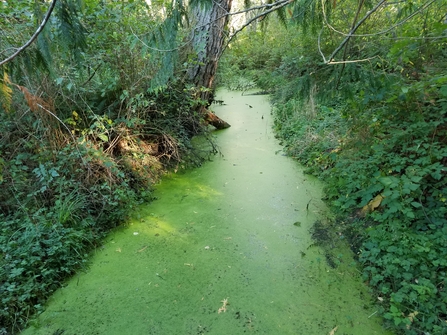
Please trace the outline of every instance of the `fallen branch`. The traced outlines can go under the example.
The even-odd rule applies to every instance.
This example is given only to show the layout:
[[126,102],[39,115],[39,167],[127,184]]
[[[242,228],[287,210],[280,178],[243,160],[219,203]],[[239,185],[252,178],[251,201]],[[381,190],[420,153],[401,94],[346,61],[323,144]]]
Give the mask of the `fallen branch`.
[[221,119],[213,113],[210,111],[208,111],[205,115],[205,117],[204,118],[207,123],[213,126],[217,129],[219,130],[224,129],[231,127],[232,126],[225,121]]

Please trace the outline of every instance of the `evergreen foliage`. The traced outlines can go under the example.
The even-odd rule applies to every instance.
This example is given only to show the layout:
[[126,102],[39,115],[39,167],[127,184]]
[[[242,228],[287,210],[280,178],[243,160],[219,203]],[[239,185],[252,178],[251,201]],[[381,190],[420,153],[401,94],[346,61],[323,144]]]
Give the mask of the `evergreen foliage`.
[[[254,28],[230,48],[219,80],[242,91],[255,85],[274,93],[275,128],[288,152],[308,167],[308,172],[321,176],[327,183],[327,198],[341,215],[337,223],[351,237],[351,244],[358,254],[365,278],[377,296],[381,313],[402,334],[447,334],[447,301],[445,293],[446,253],[446,105],[447,98],[445,0],[415,0],[389,3],[385,1],[322,1],[300,0],[278,8],[278,15],[267,26],[263,10],[275,5],[270,1],[251,19],[264,29]],[[150,198],[150,186],[167,167],[180,167],[192,163],[200,164],[201,156],[195,155],[190,142],[191,137],[205,131],[205,125],[196,111],[208,102],[200,100],[201,90],[184,82],[188,67],[198,64],[190,50],[200,50],[201,46],[189,46],[188,9],[183,1],[175,1],[168,5],[160,2],[85,0],[59,0],[53,16],[35,42],[0,70],[0,294],[0,333],[16,332],[26,325],[33,313],[41,311],[46,298],[61,285],[66,277],[85,266],[88,252],[97,245],[105,232],[119,224],[139,201]],[[5,59],[26,43],[39,25],[48,5],[47,1],[0,1],[0,58]],[[210,0],[190,2],[194,6],[209,6]]]
[[[16,333],[25,327],[34,313],[42,311],[49,295],[62,285],[68,276],[87,267],[88,253],[100,244],[105,233],[122,223],[139,202],[151,199],[151,187],[164,171],[201,163],[205,156],[196,152],[190,141],[195,134],[205,134],[207,128],[195,107],[204,103],[197,98],[199,90],[183,82],[182,67],[177,65],[177,44],[181,38],[172,35],[180,32],[181,5],[163,13],[163,4],[142,5],[136,2],[59,0],[53,15],[36,42],[0,69],[0,334]],[[46,2],[0,1],[0,59],[8,57],[14,49],[24,44],[34,32],[47,6]]]
[[[289,13],[290,24],[287,30],[272,22],[268,31],[240,37],[223,59],[222,82],[229,86],[241,76],[256,82],[263,90],[273,92],[275,129],[287,152],[307,167],[307,172],[325,179],[327,200],[338,214],[338,219],[333,222],[333,228],[343,232],[340,236],[349,236],[352,248],[357,253],[363,276],[377,300],[377,308],[390,327],[400,334],[447,334],[446,258],[447,254],[447,215],[446,211],[447,177],[447,92],[445,47],[447,42],[445,19],[446,1],[409,1],[387,4],[372,12],[378,2],[326,2],[326,13],[313,7],[321,4],[300,2],[297,7],[302,11]],[[366,16],[364,23],[359,26],[347,43],[343,44],[353,27]]]

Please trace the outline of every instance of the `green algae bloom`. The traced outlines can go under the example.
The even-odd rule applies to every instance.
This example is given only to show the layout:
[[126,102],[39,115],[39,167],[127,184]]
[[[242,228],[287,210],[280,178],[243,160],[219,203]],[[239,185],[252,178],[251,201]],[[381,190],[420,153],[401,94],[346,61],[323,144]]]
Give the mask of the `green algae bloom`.
[[341,264],[335,268],[328,266],[323,253],[310,238],[309,229],[314,221],[323,220],[328,213],[321,199],[321,185],[314,178],[305,175],[292,159],[276,153],[281,149],[271,130],[270,107],[265,96],[242,96],[237,92],[220,92],[220,98],[227,104],[215,108],[217,114],[231,124],[231,128],[215,133],[222,153],[200,168],[168,176],[157,186],[155,201],[139,208],[127,225],[110,234],[103,247],[95,252],[88,270],[75,276],[51,298],[46,309],[23,334],[53,334],[64,331],[63,335],[124,334],[293,334],[303,335],[342,334],[359,335],[390,334],[383,329],[367,291],[352,260],[349,249],[342,250]]

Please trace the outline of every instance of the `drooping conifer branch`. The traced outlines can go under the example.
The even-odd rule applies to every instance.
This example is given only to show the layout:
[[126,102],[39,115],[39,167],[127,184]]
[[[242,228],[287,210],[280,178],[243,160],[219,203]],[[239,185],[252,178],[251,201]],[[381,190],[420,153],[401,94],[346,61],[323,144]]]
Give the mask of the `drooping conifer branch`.
[[[327,22],[325,13],[323,13],[325,18],[325,25],[333,31],[338,34],[343,36],[360,37],[371,37],[385,34],[400,26],[404,24],[415,16],[435,3],[436,3],[436,0],[429,0],[418,9],[400,21],[390,26],[383,30],[374,33],[354,34],[346,33],[339,30]],[[440,36],[438,37],[434,37],[431,39],[444,38],[446,36]],[[390,5],[389,1],[385,6]],[[404,38],[410,38],[409,36]],[[398,37],[394,39],[399,39]]]
[[[366,37],[382,35],[403,24],[409,20],[422,11],[426,9],[437,1],[435,0],[430,0],[428,1],[418,9],[399,22],[386,29],[379,32],[367,34],[355,34],[358,28],[375,12],[381,7],[390,4],[385,0],[381,0],[374,8],[367,12],[363,18],[356,24],[352,26],[350,31],[346,33],[339,31],[329,24],[327,20],[323,2],[322,1],[323,7],[324,25],[328,27],[335,32],[345,36],[345,38],[339,45],[332,53],[327,59],[322,51],[321,46],[321,35],[324,29],[324,26],[319,34],[318,39],[318,48],[319,52],[322,57],[325,64],[341,64],[368,61],[376,57],[377,56],[364,59],[345,61],[345,54],[342,61],[334,61],[334,57],[344,48],[352,37]],[[355,18],[357,19],[358,12]]]
[[[244,29],[255,21],[262,18],[271,13],[293,2],[295,0],[281,0],[283,1],[278,1],[268,5],[259,6],[250,8],[250,11],[255,9],[262,8],[270,8],[255,16],[249,20],[232,34],[231,35],[225,45],[224,50],[236,35]],[[231,13],[231,15],[239,14],[248,11],[247,9],[246,11],[242,11]],[[223,49],[222,52],[224,51]]]
[[[227,45],[235,36],[238,33],[255,21],[291,3],[296,0],[279,0],[272,3],[255,6],[238,11],[234,12],[227,12],[222,15],[217,17],[209,22],[202,24],[198,25],[193,29],[196,31],[204,28],[212,24],[214,24],[220,20],[227,17],[242,14],[251,12],[255,10],[263,9],[267,9],[249,20],[239,29],[232,34],[226,44]],[[134,37],[138,39],[146,48],[159,52],[171,52],[176,51],[192,43],[194,38],[192,37],[185,42],[179,45],[174,48],[168,49],[162,49],[147,45],[138,35],[133,32]],[[132,27],[129,28],[132,30]]]
[[56,4],[57,0],[53,0],[43,20],[39,26],[36,31],[29,40],[29,41],[25,43],[22,47],[18,48],[15,53],[10,56],[2,61],[0,61],[0,66],[1,66],[12,60],[33,43],[34,41],[43,30],[51,15]]
[[342,50],[345,45],[355,33],[358,28],[375,12],[385,3],[386,3],[386,0],[381,0],[374,8],[367,12],[365,16],[352,28],[346,37],[340,44],[332,53],[327,60],[322,53],[323,57],[324,63],[329,64],[333,61],[334,57]]

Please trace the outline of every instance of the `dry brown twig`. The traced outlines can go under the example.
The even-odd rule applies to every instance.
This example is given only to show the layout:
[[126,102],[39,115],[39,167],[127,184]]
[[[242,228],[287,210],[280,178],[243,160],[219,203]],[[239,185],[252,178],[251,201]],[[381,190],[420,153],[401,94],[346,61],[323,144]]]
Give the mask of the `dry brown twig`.
[[229,306],[228,299],[229,298],[226,298],[221,301],[223,304],[218,310],[218,314],[220,314],[222,312],[226,312],[226,308],[228,304]]

